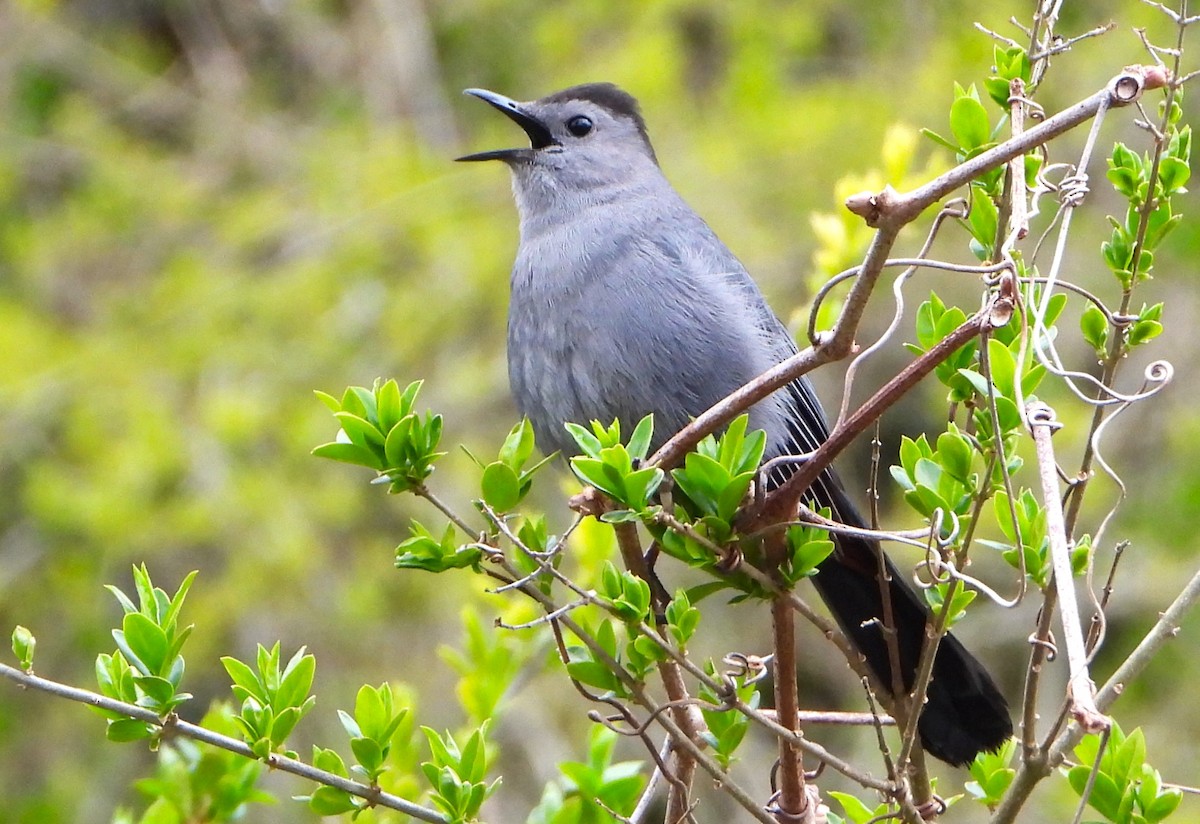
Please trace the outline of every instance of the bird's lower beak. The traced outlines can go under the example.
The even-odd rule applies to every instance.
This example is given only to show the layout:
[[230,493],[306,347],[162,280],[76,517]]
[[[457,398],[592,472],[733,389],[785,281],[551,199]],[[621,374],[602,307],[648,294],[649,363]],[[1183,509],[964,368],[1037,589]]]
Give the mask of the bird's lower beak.
[[528,157],[532,150],[541,149],[556,143],[546,125],[524,109],[520,103],[504,96],[484,89],[471,88],[464,91],[465,94],[480,98],[504,114],[519,125],[527,134],[531,142],[531,149],[506,149],[489,151],[472,154],[457,158],[458,161],[510,160]]

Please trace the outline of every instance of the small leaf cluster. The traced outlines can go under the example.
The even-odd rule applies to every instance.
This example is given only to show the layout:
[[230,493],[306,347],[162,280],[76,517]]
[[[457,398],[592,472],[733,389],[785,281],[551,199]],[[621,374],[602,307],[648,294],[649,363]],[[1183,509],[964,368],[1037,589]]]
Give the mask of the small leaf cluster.
[[[187,575],[173,597],[154,585],[144,564],[133,569],[137,604],[112,584],[107,587],[116,597],[124,612],[121,628],[111,631],[118,648],[113,654],[102,654],[97,657],[96,672],[100,692],[107,697],[144,707],[162,716],[172,712],[177,705],[191,698],[191,694],[178,692],[185,668],[181,650],[194,627],[178,627],[179,614],[196,572]],[[102,711],[109,719],[106,734],[112,741],[130,741],[149,738],[156,733],[153,725],[110,712]]]
[[452,822],[468,822],[476,820],[483,803],[498,787],[500,779],[486,784],[487,760],[485,738],[487,727],[486,723],[475,730],[461,750],[452,734],[448,731],[442,736],[429,727],[421,727],[431,748],[431,760],[421,764],[421,769],[432,788],[431,801],[447,815]]
[[[738,760],[735,754],[749,728],[750,720],[748,715],[734,708],[722,709],[702,707],[701,711],[705,721],[705,729],[700,734],[710,748],[713,756],[726,771]],[[731,679],[731,685],[737,698],[752,710],[758,710],[761,698],[756,684],[740,679]],[[724,703],[723,699],[702,684],[698,697],[711,704],[720,705]],[[709,661],[705,667],[710,677],[719,678],[714,665]]]
[[992,101],[1006,111],[1010,109],[1011,84],[1013,80],[1020,79],[1026,86],[1026,92],[1032,79],[1032,69],[1027,50],[1020,46],[1007,46],[996,44],[993,53],[993,74],[984,80],[984,87]]
[[[372,787],[377,787],[379,777],[388,769],[385,763],[389,755],[393,738],[407,713],[407,708],[397,708],[392,688],[385,682],[378,687],[363,685],[357,694],[354,715],[338,709],[338,714],[344,729],[349,736],[351,749],[358,763],[348,771],[340,755],[335,751],[314,746],[313,757],[314,766],[345,778],[350,778],[352,773],[365,779]],[[296,798],[306,802],[312,810],[322,816],[338,815],[349,812],[355,817],[370,805],[368,801],[337,788],[325,785],[317,788],[311,795]]]
[[610,611],[623,622],[637,624],[647,621],[650,617],[651,595],[650,586],[646,581],[630,572],[619,570],[611,561],[606,561],[601,574],[599,593]]
[[[1158,336],[1163,330],[1161,319],[1164,304],[1160,302],[1152,305],[1143,304],[1131,322],[1123,324],[1120,342],[1123,347],[1132,348],[1140,345]],[[1081,314],[1080,327],[1084,340],[1093,348],[1099,361],[1105,360],[1109,354],[1108,349],[1110,342],[1110,325],[1105,313],[1092,303]]]
[[[1102,258],[1125,290],[1130,289],[1135,282],[1148,278],[1154,262],[1154,251],[1164,239],[1182,220],[1182,216],[1173,212],[1172,196],[1187,192],[1185,185],[1190,176],[1190,126],[1178,127],[1178,120],[1182,113],[1177,102],[1173,105],[1167,144],[1159,162],[1152,193],[1150,189],[1153,161],[1149,154],[1140,154],[1117,142],[1109,159],[1107,176],[1117,191],[1129,201],[1123,221],[1109,216],[1113,231],[1111,238],[1102,244]],[[1140,250],[1137,250],[1138,236],[1143,218],[1146,224]]]
[[[601,619],[590,634],[608,657],[617,662],[619,669],[635,681],[642,683],[658,664],[668,660],[670,655],[665,647],[668,638],[681,653],[696,632],[701,615],[685,590],[679,588],[663,611],[662,636],[651,638],[644,629],[651,619],[651,590],[645,581],[606,562],[601,578],[599,594],[608,610],[625,624],[625,637],[623,641],[618,638],[613,621],[606,617]],[[569,649],[568,674],[580,683],[627,698],[630,691],[617,672],[613,671],[603,659],[586,646],[574,646]]]
[[514,633],[499,630],[490,622],[485,622],[474,608],[467,606],[460,612],[464,633],[463,648],[444,646],[439,648],[439,655],[459,676],[455,690],[460,704],[474,723],[480,723],[496,715],[503,699],[531,654],[530,646],[518,640]]
[[945,611],[949,614],[946,620],[946,626],[951,627],[965,616],[967,607],[974,601],[978,593],[974,590],[965,588],[954,581],[936,582],[932,585],[922,590],[923,597],[929,606],[934,617],[940,618]]
[[[992,331],[985,351],[980,356],[986,355],[988,377],[984,377],[982,360],[974,368],[958,373],[970,383],[975,394],[967,401],[974,406],[973,420],[976,438],[987,455],[996,451],[997,437],[990,407],[994,403],[1000,440],[1008,457],[1008,473],[1015,473],[1023,463],[1015,454],[1016,441],[1024,429],[1019,406],[1034,399],[1036,391],[1047,374],[1046,368],[1026,352],[1020,361],[1022,344],[1021,335],[1022,325],[1015,316],[1008,324]],[[1030,328],[1039,323],[1052,339],[1056,332],[1054,325],[1067,303],[1066,294],[1050,295],[1039,318],[1035,317],[1036,307],[1041,305],[1041,292],[1035,288],[1032,301],[1025,311],[1024,328]],[[1018,261],[1018,278],[1033,278],[1037,276],[1036,268],[1031,270]]]
[[[153,800],[138,820],[142,824],[183,824],[187,822],[231,822],[245,819],[247,805],[253,803],[272,803],[277,799],[256,787],[263,772],[264,764],[217,747],[178,737],[160,748],[154,776],[134,782],[138,791]],[[225,703],[216,703],[199,723],[205,728],[224,735],[236,734],[233,710]],[[123,810],[114,815],[114,824],[135,824],[131,812]]]
[[[748,415],[742,415],[732,421],[721,436],[708,435],[697,444],[696,449],[685,457],[684,465],[672,471],[672,478],[680,495],[675,510],[676,519],[691,526],[696,534],[719,546],[728,545],[735,537],[735,518],[750,489],[765,450],[766,438],[764,430],[748,430]],[[710,548],[688,535],[668,530],[655,530],[655,535],[666,553],[695,566],[709,566],[716,561]]]
[[30,630],[20,624],[14,628],[11,638],[11,647],[14,655],[18,659],[21,669],[31,673],[34,654],[36,647],[36,639]]
[[1146,744],[1140,727],[1126,737],[1114,722],[1107,745],[1100,755],[1101,738],[1096,735],[1087,735],[1074,751],[1079,764],[1070,768],[1067,773],[1068,781],[1077,794],[1082,795],[1099,753],[1100,759],[1094,783],[1087,800],[1089,805],[1113,824],[1156,824],[1173,814],[1183,798],[1179,789],[1164,788],[1160,773],[1146,762]]
[[[967,321],[965,311],[956,306],[947,306],[936,293],[931,293],[930,299],[920,304],[916,317],[916,344],[906,344],[906,349],[919,355],[930,350]],[[972,396],[974,388],[970,381],[960,374],[960,370],[969,369],[975,364],[978,346],[973,338],[935,367],[935,377],[950,389],[949,402],[962,403]]]
[[[543,563],[547,563],[553,568],[557,568],[562,561],[563,553],[549,553],[550,548],[557,544],[557,537],[550,535],[544,515],[522,515],[516,530],[517,537],[529,552],[517,552],[512,557],[513,565],[525,576],[534,576],[531,580],[544,594],[550,595],[553,584],[551,576],[544,574],[535,574]],[[538,557],[534,557],[531,553],[536,553]]]
[[[971,509],[974,493],[978,483],[978,474],[972,470],[976,450],[970,441],[952,422],[946,431],[937,436],[936,447],[930,445],[924,433],[914,439],[904,436],[899,448],[900,465],[891,467],[891,475],[904,492],[904,499],[913,509],[928,519],[933,519],[935,511],[967,517]],[[943,531],[948,531],[951,526],[947,518],[943,525]]]
[[[580,683],[624,698],[629,697],[629,690],[606,660],[586,646],[575,645],[568,647],[568,659],[566,669],[569,676]],[[607,619],[602,619],[588,633],[606,656],[624,670],[622,651],[612,621]]]
[[583,454],[570,460],[572,470],[581,481],[604,493],[624,509],[606,514],[604,519],[611,522],[636,518],[649,507],[651,498],[666,476],[659,467],[642,467],[636,466],[646,459],[653,434],[653,415],[648,415],[639,421],[626,444],[621,439],[620,422],[614,420],[607,428],[597,421],[592,422],[591,431],[575,423],[567,423],[566,427]]
[[[1015,318],[1006,325],[991,331],[985,352],[974,339],[959,349],[935,368],[935,375],[948,389],[948,401],[953,404],[968,404],[973,410],[974,437],[979,449],[986,453],[994,451],[996,447],[991,405],[994,404],[1001,437],[1011,457],[1013,440],[1023,427],[1018,403],[1030,401],[1046,374],[1046,368],[1027,356],[1021,359],[1021,325]],[[916,344],[905,344],[916,355],[926,353],[966,321],[966,315],[959,307],[947,306],[936,293],[931,293],[930,299],[919,306],[916,322]],[[1053,325],[1065,307],[1066,295],[1056,294],[1048,300],[1039,322],[1053,333]],[[1025,328],[1035,324],[1034,307],[1026,308]],[[1021,465],[1018,459],[1010,458],[1009,472],[1013,472]],[[1032,277],[1037,275],[1018,266],[1022,277]],[[1039,304],[1040,297],[1035,290],[1033,304]],[[986,355],[986,376],[983,359]]]
[[[835,545],[828,532],[815,526],[804,524],[794,524],[786,531],[787,556],[778,571],[783,582],[791,587],[804,578],[815,576],[820,566],[834,551]],[[832,513],[826,508],[819,513],[825,517],[830,517]]]
[[[315,696],[309,695],[315,670],[315,656],[305,654],[305,647],[301,647],[281,670],[280,645],[277,641],[270,651],[259,644],[256,659],[257,671],[233,656],[222,657],[221,661],[233,682],[232,690],[242,704],[240,713],[235,720],[244,738],[258,759],[267,759],[272,752],[282,751],[285,741],[299,721],[315,704]],[[295,752],[284,751],[290,757],[295,758]]]
[[1012,782],[1016,772],[1010,765],[1018,744],[1015,738],[1010,738],[994,752],[982,751],[968,767],[973,780],[965,783],[965,788],[968,794],[991,809],[995,809]]
[[612,820],[610,810],[626,816],[633,811],[645,782],[641,775],[642,763],[637,761],[614,762],[613,757],[618,736],[615,732],[595,724],[590,735],[587,762],[563,762],[557,765],[563,777],[560,781],[548,784],[539,803],[527,819],[527,824],[603,824]]
[[478,572],[484,552],[477,544],[460,545],[457,540],[454,526],[448,523],[439,538],[417,521],[413,520],[410,525],[410,536],[396,548],[395,567],[403,569],[417,569],[437,573],[453,569],[470,568]]
[[765,449],[766,437],[764,430],[748,431],[748,415],[741,415],[732,422],[720,438],[708,434],[685,459],[683,467],[672,471],[672,477],[676,485],[702,518],[717,519],[727,524],[731,524],[755,477]]
[[555,457],[553,453],[526,470],[525,465],[532,455],[535,441],[532,426],[527,418],[516,424],[508,434],[495,461],[486,464],[471,454],[471,458],[484,470],[481,477],[481,494],[484,502],[498,512],[508,512],[523,500],[531,487],[533,475]]
[[698,627],[701,616],[700,610],[692,605],[686,590],[681,589],[676,591],[670,603],[665,610],[666,628],[668,634],[674,642],[679,650],[684,651]]
[[[1003,558],[1013,567],[1019,569],[1023,563],[1027,574],[1036,586],[1043,589],[1049,586],[1052,574],[1052,566],[1045,510],[1030,490],[1022,489],[1011,506],[1007,493],[1001,489],[996,491],[992,504],[997,522],[1008,543],[1002,544],[986,541],[982,542],[1000,550]],[[1072,572],[1077,575],[1084,573],[1090,554],[1090,539],[1086,535],[1080,537],[1071,551]],[[1015,524],[1012,515],[1014,508],[1016,513]]]
[[413,381],[402,392],[394,380],[382,381],[378,378],[371,389],[356,386],[348,387],[340,400],[326,393],[316,392],[317,396],[330,408],[341,427],[334,441],[316,447],[312,453],[317,456],[374,469],[390,483],[390,492],[397,493],[420,487],[432,472],[435,461],[445,453],[437,451],[443,427],[442,416],[427,412],[423,418],[412,410],[423,381]]

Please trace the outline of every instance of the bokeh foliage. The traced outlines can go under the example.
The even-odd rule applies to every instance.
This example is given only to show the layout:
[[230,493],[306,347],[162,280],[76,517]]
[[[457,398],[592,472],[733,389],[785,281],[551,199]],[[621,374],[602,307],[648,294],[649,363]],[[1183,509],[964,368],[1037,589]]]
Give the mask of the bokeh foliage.
[[[424,401],[447,414],[444,441],[487,454],[514,422],[502,359],[507,267],[515,244],[515,221],[502,171],[455,168],[454,155],[518,141],[510,124],[457,96],[463,86],[485,86],[526,99],[581,80],[612,79],[640,96],[666,173],[756,275],[782,316],[805,302],[818,239],[809,214],[834,212],[839,178],[886,165],[885,134],[898,121],[944,131],[952,81],[984,74],[993,46],[970,22],[1000,29],[1029,4],[782,2],[350,2],[22,0],[0,6],[0,597],[0,628],[22,622],[39,636],[39,668],[67,682],[85,683],[119,613],[99,584],[127,581],[131,564],[145,562],[170,585],[200,569],[191,599],[190,683],[196,714],[228,688],[216,659],[280,639],[287,651],[306,644],[319,660],[316,690],[347,706],[360,683],[411,683],[423,722],[439,729],[461,722],[449,695],[454,669],[436,663],[439,644],[460,644],[460,584],[391,570],[392,553],[416,504],[370,493],[357,474],[308,455],[330,433],[326,409],[296,400],[385,375],[425,380]],[[1132,492],[1116,529],[1133,540],[1146,574],[1123,581],[1114,608],[1112,654],[1127,650],[1189,566],[1200,485],[1192,323],[1197,294],[1189,277],[1200,231],[1185,222],[1158,258],[1152,301],[1167,301],[1162,347],[1180,367],[1175,388],[1122,423],[1111,452]],[[150,754],[105,743],[98,720],[77,709],[6,689],[0,705],[0,818],[7,821],[101,821],[136,798],[129,780],[153,773]],[[1196,643],[1185,636],[1122,701],[1127,726],[1144,725],[1160,764],[1195,763],[1200,729],[1182,688],[1200,678]],[[1067,5],[1061,30],[1082,30],[1115,18],[1121,29],[1061,56],[1039,102],[1051,109],[1089,94],[1122,65],[1147,59],[1129,28],[1162,22],[1129,1]],[[577,753],[582,709],[567,703],[539,721],[546,741],[520,743],[521,719],[545,708],[516,695],[509,729],[495,731],[510,758],[546,778],[538,752]],[[1074,233],[1075,280],[1099,279],[1105,195],[1097,191],[1091,222]],[[1018,615],[983,648],[1016,688],[1030,616]],[[454,451],[434,476],[446,498],[466,501],[472,461]],[[310,713],[308,734],[319,741],[339,725],[330,704]],[[812,688],[835,704],[852,679],[832,666],[832,684]],[[301,812],[289,804],[256,810],[257,820],[293,820]],[[888,424],[915,434],[935,403]],[[919,145],[916,169],[936,152]]]

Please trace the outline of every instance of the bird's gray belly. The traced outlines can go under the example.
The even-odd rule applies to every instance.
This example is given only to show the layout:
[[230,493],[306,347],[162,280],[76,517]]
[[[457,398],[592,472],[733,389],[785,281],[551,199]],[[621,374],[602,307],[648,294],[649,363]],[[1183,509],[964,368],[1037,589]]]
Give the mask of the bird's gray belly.
[[[755,362],[745,341],[732,338],[714,346],[713,329],[690,328],[687,314],[660,315],[658,324],[647,325],[639,309],[654,296],[625,294],[621,300],[599,305],[585,294],[558,294],[548,301],[543,293],[540,300],[515,290],[509,318],[508,356],[510,384],[519,411],[531,420],[541,450],[575,454],[578,450],[563,425],[566,420],[586,425],[596,419],[606,425],[617,419],[626,438],[643,415],[654,414],[655,431],[654,446],[658,446],[690,420],[770,364]],[[752,424],[768,427],[763,408],[752,415]]]

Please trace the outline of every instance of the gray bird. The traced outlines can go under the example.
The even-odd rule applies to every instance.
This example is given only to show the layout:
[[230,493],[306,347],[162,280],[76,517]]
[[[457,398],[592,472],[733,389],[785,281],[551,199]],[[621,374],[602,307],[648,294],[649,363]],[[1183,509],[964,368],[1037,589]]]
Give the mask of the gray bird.
[[[670,185],[660,169],[636,100],[612,84],[600,83],[573,87],[534,101],[518,102],[484,89],[466,90],[514,120],[527,133],[531,147],[489,151],[458,158],[464,161],[501,160],[510,168],[520,221],[520,243],[512,272],[508,332],[508,365],[511,388],[519,411],[530,418],[542,451],[578,452],[563,423],[619,420],[624,433],[647,413],[654,413],[656,445],[726,395],[797,351],[793,339],[769,307],[744,267]],[[984,667],[949,634],[939,648],[919,730],[926,751],[955,766],[970,762],[980,751],[995,749],[1013,734],[1007,704]],[[822,564],[814,583],[844,632],[851,638],[883,685],[892,685],[888,649],[878,627],[884,613],[874,541],[837,535],[837,550]],[[767,432],[766,459],[811,451],[827,438],[827,424],[810,382],[803,377],[754,406],[750,424]],[[891,597],[899,644],[902,683],[911,687],[930,614],[889,559]],[[809,491],[817,507],[829,506],[839,520],[854,526],[866,526],[832,469],[826,470]]]

